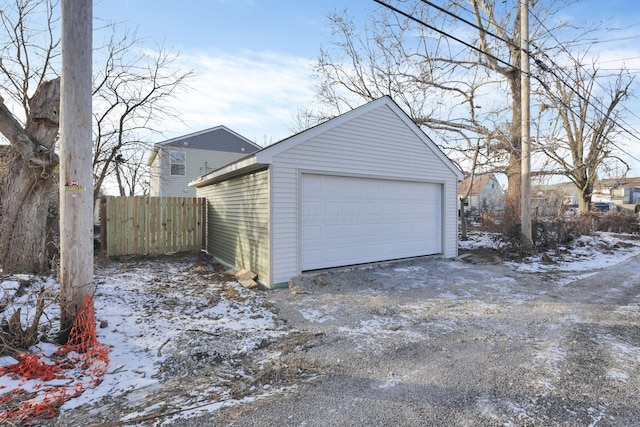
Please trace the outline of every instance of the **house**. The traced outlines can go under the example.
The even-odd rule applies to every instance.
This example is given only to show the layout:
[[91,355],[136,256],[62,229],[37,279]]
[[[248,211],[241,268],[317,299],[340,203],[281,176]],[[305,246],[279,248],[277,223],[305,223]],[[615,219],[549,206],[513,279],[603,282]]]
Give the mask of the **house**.
[[569,213],[573,214],[577,207],[577,192],[574,184],[570,182],[565,182],[549,185],[542,185],[532,186],[531,191],[531,203],[530,201],[531,212],[534,217],[543,216],[561,216]]
[[[617,209],[634,209],[634,205],[640,198],[640,178],[632,177],[628,178],[611,178],[597,180],[594,184],[591,197],[592,203],[607,204],[611,210],[617,205]],[[534,212],[541,215],[560,214],[567,210],[571,211],[576,210],[579,202],[577,189],[573,182],[561,182],[556,184],[534,187],[532,189],[532,208]]]
[[592,197],[592,201],[609,202],[614,203],[617,205],[634,205],[640,198],[640,178],[636,177],[630,177],[628,178],[614,178],[598,180],[594,185]]
[[465,202],[465,212],[472,215],[478,215],[481,213],[495,214],[504,209],[505,194],[502,188],[494,174],[480,174],[472,177],[468,175],[458,186],[458,191],[459,197],[463,197],[468,193]]
[[188,186],[189,182],[195,178],[245,156],[258,150],[260,147],[244,137],[223,126],[219,126],[171,139],[155,144],[147,163],[150,167],[150,196],[182,196],[193,197],[196,193],[195,189]]
[[279,142],[194,180],[190,185],[197,187],[197,196],[207,198],[207,251],[223,264],[256,272],[263,284],[269,287],[281,287],[304,271],[429,255],[457,256],[457,182],[463,178],[460,171],[390,97],[383,97]]

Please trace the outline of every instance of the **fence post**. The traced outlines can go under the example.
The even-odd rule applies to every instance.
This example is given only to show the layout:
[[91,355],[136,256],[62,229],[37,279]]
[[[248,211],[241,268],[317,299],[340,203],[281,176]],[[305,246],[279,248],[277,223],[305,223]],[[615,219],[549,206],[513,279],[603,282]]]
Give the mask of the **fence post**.
[[207,198],[199,198],[201,205],[201,212],[199,224],[201,227],[202,232],[201,235],[200,250],[205,249],[206,251],[207,245],[207,227],[208,223],[207,216]]
[[100,222],[100,251],[104,254],[107,250],[107,199],[105,195],[102,195],[100,198],[99,212]]

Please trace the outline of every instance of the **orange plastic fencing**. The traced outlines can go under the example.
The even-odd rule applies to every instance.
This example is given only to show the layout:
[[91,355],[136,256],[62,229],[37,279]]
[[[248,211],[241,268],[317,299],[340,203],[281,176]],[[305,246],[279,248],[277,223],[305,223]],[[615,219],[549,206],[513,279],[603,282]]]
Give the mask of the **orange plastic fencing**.
[[[29,393],[20,388],[14,389],[0,395],[0,423],[4,420],[14,423],[19,422],[28,425],[41,420],[55,417],[64,402],[81,394],[87,389],[94,387],[102,381],[109,365],[108,354],[110,349],[98,342],[96,332],[95,310],[92,298],[87,296],[70,332],[67,344],[63,345],[50,357],[52,364],[45,362],[43,353],[33,354],[29,353],[17,355],[18,362],[12,365],[0,368],[0,376],[7,375],[20,380],[22,384],[29,380],[43,381],[32,387],[38,391]],[[54,379],[67,379],[72,381],[63,386],[45,384]],[[77,376],[83,379],[70,385]]]

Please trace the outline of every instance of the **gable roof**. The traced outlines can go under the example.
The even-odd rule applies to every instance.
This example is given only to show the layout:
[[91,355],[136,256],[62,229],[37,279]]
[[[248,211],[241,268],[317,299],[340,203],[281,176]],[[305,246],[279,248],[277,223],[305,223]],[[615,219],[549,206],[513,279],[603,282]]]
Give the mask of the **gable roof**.
[[469,196],[474,196],[478,195],[491,179],[495,175],[488,173],[486,174],[481,174],[473,176],[473,184],[471,184],[471,180],[471,176],[466,177],[463,181],[459,183],[458,188],[458,194],[462,195],[466,193],[469,189],[470,184],[472,189],[469,193]]
[[609,188],[614,187],[629,187],[640,188],[640,177],[626,177],[624,178],[615,178],[601,179],[596,181],[595,186],[600,187]]
[[224,126],[222,125],[163,141],[155,144],[147,164],[151,165],[155,159],[159,150],[166,147],[173,147],[239,153],[246,152],[247,154],[252,153],[262,148],[246,138]]
[[[593,192],[600,192],[622,187],[629,188],[640,188],[640,177],[626,177],[622,178],[607,178],[598,180],[594,183]],[[557,192],[567,196],[575,196],[577,193],[576,184],[570,181],[532,187],[532,191],[534,194],[539,193]]]
[[324,133],[332,129],[382,106],[387,106],[395,113],[416,136],[420,140],[455,174],[458,180],[462,180],[463,174],[458,168],[426,134],[411,119],[389,96],[384,96],[315,126],[300,132],[264,148],[250,155],[231,163],[194,180],[188,185],[200,187],[214,181],[241,171],[246,172],[271,164],[274,156],[287,150],[316,136]]

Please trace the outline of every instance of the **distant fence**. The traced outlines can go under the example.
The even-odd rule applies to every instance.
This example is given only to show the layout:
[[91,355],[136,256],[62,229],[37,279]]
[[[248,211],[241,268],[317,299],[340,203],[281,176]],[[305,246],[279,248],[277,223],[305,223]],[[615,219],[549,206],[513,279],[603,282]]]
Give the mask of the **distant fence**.
[[109,256],[132,255],[153,255],[171,252],[200,251],[203,247],[206,217],[206,202],[204,198],[175,197],[118,197],[108,196],[101,201],[101,248]]

